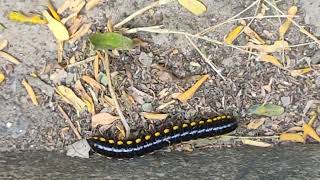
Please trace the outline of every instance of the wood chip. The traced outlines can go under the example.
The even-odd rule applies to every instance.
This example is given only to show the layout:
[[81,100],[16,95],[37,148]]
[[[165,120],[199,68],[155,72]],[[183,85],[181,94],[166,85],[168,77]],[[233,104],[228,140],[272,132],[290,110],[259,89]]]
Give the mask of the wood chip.
[[152,120],[163,120],[167,118],[168,116],[168,114],[151,113],[148,112],[142,112],[140,113],[144,118]]
[[260,147],[271,147],[272,145],[268,143],[264,142],[251,140],[247,139],[245,139],[241,141],[243,142],[241,143],[248,145]]
[[115,121],[120,119],[120,117],[118,116],[114,116],[108,113],[98,113],[100,114],[95,114],[97,115],[92,116],[92,120],[91,127],[94,128],[98,126],[99,125],[110,125]]
[[93,8],[99,4],[100,2],[101,4],[101,0],[87,0],[87,3],[85,7],[86,10],[89,10]]
[[26,89],[29,96],[34,105],[38,106],[39,105],[36,97],[35,93],[32,88],[27,82],[24,78],[22,81],[22,84],[25,88]]
[[4,39],[0,40],[0,50],[2,50],[7,47],[8,43],[8,40]]
[[301,134],[293,133],[284,133],[280,135],[279,140],[282,141],[287,141],[296,142],[305,143],[305,141]]
[[198,89],[210,76],[210,75],[206,74],[208,75],[203,75],[193,86],[183,93],[177,97],[178,100],[184,103],[186,103],[188,99],[189,100],[193,96]]
[[0,52],[0,57],[1,57],[7,60],[16,65],[22,64],[21,63],[21,62],[11,55],[5,52],[1,51]]
[[247,129],[257,129],[264,124],[264,123],[266,119],[264,118],[259,118],[261,119],[256,119],[252,121],[247,125]]

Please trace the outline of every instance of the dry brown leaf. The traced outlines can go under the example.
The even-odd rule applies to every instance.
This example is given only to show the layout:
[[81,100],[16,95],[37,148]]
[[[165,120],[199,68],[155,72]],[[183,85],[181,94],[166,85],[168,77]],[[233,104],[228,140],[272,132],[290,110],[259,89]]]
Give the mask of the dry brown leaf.
[[252,42],[256,43],[254,44],[262,45],[266,43],[258,34],[259,33],[257,33],[249,27],[247,26],[246,25],[243,31],[246,35],[250,37]]
[[102,85],[92,78],[86,75],[83,75],[81,79],[87,83],[93,88],[94,88],[95,91],[102,90],[103,90],[103,89]]
[[94,76],[96,81],[99,81],[99,58],[98,53],[95,57],[95,60],[93,62],[93,66]]
[[73,34],[70,38],[69,42],[72,43],[73,43],[77,40],[81,38],[83,36],[89,31],[92,24],[93,23],[86,23],[88,24],[83,24],[79,29],[79,30],[74,33],[76,34]]
[[140,113],[144,118],[152,120],[163,120],[167,118],[168,116],[168,114],[151,113],[148,112],[142,112]]
[[297,126],[289,128],[286,132],[299,132],[303,131],[303,128],[299,126]]
[[198,16],[202,14],[206,11],[207,8],[206,7],[201,1],[197,0],[178,0],[178,1],[183,7],[187,9],[195,15]]
[[8,13],[7,16],[9,20],[23,23],[38,24],[46,24],[47,22],[43,17],[37,14],[24,15],[23,13],[14,11],[12,11]]
[[[292,17],[289,17],[288,17],[284,23],[280,26],[279,31],[280,40],[284,40],[284,37],[289,28],[292,23]],[[296,15],[296,14],[298,10],[297,6],[293,6],[289,8],[288,13],[289,16],[291,15],[292,16]]]
[[304,130],[303,137],[306,138],[308,136],[312,137],[314,139],[319,142],[320,142],[320,138],[318,134],[316,132],[310,125],[306,124],[304,124],[303,127],[303,132]]
[[225,43],[229,45],[233,44],[234,40],[239,36],[245,26],[241,25],[238,26],[231,31],[226,37],[224,41]]
[[289,141],[296,142],[305,143],[305,141],[301,134],[293,133],[284,133],[280,135],[279,140],[282,141]]
[[116,125],[117,130],[118,128],[119,133],[117,135],[117,139],[122,140],[124,139],[126,135],[125,132],[125,131],[123,126]]
[[251,140],[247,139],[245,139],[241,141],[243,142],[241,143],[248,145],[260,147],[271,147],[272,145],[268,143],[264,142]]
[[39,105],[35,94],[32,88],[27,82],[24,78],[22,81],[22,85],[24,86],[27,91],[28,94],[34,105],[38,106]]
[[114,116],[108,113],[100,113],[98,114],[97,114],[93,116],[92,117],[92,125],[91,123],[92,128],[98,127],[96,126],[98,125],[110,125],[115,121],[121,118],[118,116]]
[[208,75],[203,75],[193,86],[183,93],[177,97],[177,99],[184,103],[191,98],[192,98],[192,97],[198,89],[210,76],[210,75],[206,74]]
[[74,13],[79,13],[80,11],[84,6],[86,2],[83,0],[65,0],[62,6],[59,7],[58,10],[57,10],[59,14],[62,14],[65,10],[70,9],[71,12]]
[[303,69],[291,70],[290,71],[291,76],[295,77],[303,75],[313,70],[310,68],[301,68]]
[[1,71],[0,74],[0,84],[5,80],[5,76]]
[[0,57],[1,57],[9,61],[14,64],[19,65],[21,62],[16,59],[16,58],[9,54],[5,52],[1,51],[0,52]]
[[158,108],[157,106],[157,110],[161,110],[172,104],[176,102],[176,100],[172,100],[168,102],[159,106]]
[[4,39],[0,40],[0,50],[1,50],[7,47],[8,43],[8,40]]
[[94,114],[95,112],[95,108],[92,98],[87,93],[81,83],[80,80],[77,80],[75,84],[76,91],[77,91],[79,95],[80,93],[81,98],[86,104],[89,112]]
[[283,40],[279,41],[275,41],[275,43],[271,45],[257,45],[252,43],[248,43],[249,48],[258,50],[259,52],[264,53],[283,52],[281,51],[286,50],[290,50],[289,43],[286,41],[282,41]]
[[48,0],[48,5],[47,5],[50,12],[54,18],[58,21],[62,20],[60,18],[60,17],[53,6],[50,0]]
[[277,58],[272,55],[270,55],[264,54],[266,55],[261,55],[260,57],[261,61],[268,62],[278,67],[283,68],[283,66]]
[[247,125],[247,129],[257,129],[262,125],[263,125],[266,119],[264,118],[259,118],[261,119],[256,119],[252,121]]
[[44,18],[45,16],[49,24],[47,24],[49,28],[52,32],[57,40],[60,41],[64,41],[69,39],[69,34],[65,26],[60,22],[55,19],[46,11],[44,11],[43,14]]
[[63,59],[63,52],[64,42],[63,41],[59,41],[58,39],[57,44],[57,55],[58,63],[61,63]]
[[84,16],[80,15],[75,18],[74,19],[72,24],[68,30],[70,34],[73,34],[78,30],[85,18]]
[[64,101],[72,105],[77,111],[81,113],[82,112],[85,110],[86,103],[84,102],[78,97],[76,95],[71,89],[62,85],[57,87],[56,88],[56,92],[61,96]]
[[88,0],[86,5],[85,8],[87,10],[89,10],[93,8],[99,4],[100,2],[101,4],[101,0]]

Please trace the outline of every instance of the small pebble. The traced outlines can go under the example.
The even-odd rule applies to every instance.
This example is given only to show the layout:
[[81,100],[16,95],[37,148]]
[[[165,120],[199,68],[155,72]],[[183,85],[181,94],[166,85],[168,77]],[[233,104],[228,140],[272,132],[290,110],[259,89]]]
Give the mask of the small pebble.
[[285,105],[285,107],[290,105],[291,101],[290,103],[290,97],[286,96],[282,97],[281,96],[281,101],[283,105],[284,107]]
[[12,127],[12,123],[11,122],[7,122],[9,123],[6,123],[6,127],[8,128]]
[[144,103],[142,106],[142,110],[146,112],[150,112],[154,109],[153,108],[151,103]]
[[152,64],[152,58],[150,56],[143,52],[142,51],[139,57],[139,60],[143,65],[148,67],[149,66]]

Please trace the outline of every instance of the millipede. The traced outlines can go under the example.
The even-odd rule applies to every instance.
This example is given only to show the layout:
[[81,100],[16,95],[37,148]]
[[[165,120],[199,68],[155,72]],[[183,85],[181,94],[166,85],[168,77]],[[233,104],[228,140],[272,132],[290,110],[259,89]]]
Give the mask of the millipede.
[[227,115],[223,115],[219,116],[216,116],[208,119],[188,122],[184,122],[178,125],[172,125],[168,127],[161,128],[161,130],[155,131],[152,133],[147,133],[146,135],[138,137],[134,139],[124,140],[107,139],[103,137],[92,137],[87,139],[88,143],[93,151],[99,154],[104,155],[108,157],[125,158],[130,158],[143,155],[173,144],[176,144],[185,141],[194,140],[199,138],[203,138],[221,135],[231,132],[237,128],[238,124],[235,118],[231,116]]

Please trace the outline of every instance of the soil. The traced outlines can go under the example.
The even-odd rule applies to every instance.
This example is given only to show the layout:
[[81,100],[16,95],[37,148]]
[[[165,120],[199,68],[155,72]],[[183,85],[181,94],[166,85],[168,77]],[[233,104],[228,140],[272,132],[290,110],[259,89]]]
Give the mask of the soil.
[[[152,124],[138,115],[142,111],[169,113],[172,119],[190,119],[196,117],[205,117],[216,114],[232,114],[239,118],[240,126],[233,134],[239,136],[267,136],[277,135],[298,124],[309,119],[308,112],[317,108],[314,104],[305,112],[305,107],[313,101],[320,100],[320,75],[319,70],[315,70],[301,77],[293,77],[287,72],[267,63],[259,62],[255,57],[231,48],[194,40],[200,48],[221,71],[226,80],[219,77],[188,42],[184,36],[141,32],[128,36],[132,38],[138,38],[148,43],[148,47],[136,47],[133,51],[124,52],[120,51],[119,57],[112,57],[111,71],[113,74],[115,87],[123,111],[134,133],[162,123],[160,120]],[[62,69],[57,63],[56,44],[54,37],[46,25],[32,25],[13,22],[6,19],[6,14],[10,11],[17,11],[41,13],[47,1],[18,0],[0,1],[0,22],[7,28],[0,33],[0,38],[9,40],[9,46],[4,50],[22,61],[21,65],[15,66],[0,58],[0,69],[6,76],[5,82],[0,85],[0,102],[2,106],[0,112],[0,151],[38,150],[57,151],[63,151],[65,147],[77,140],[71,129],[64,130],[68,125],[57,109],[57,104],[61,105],[84,137],[91,136],[91,114],[86,112],[78,116],[73,107],[63,102],[54,92],[55,84],[50,77]],[[225,0],[210,1],[204,0],[208,10],[205,14],[198,17],[193,15],[176,2],[149,11],[126,24],[125,27],[138,27],[162,25],[168,29],[196,33],[208,27],[226,20],[249,6],[254,1],[250,0],[239,1]],[[76,56],[76,61],[81,61],[93,55],[90,50],[88,37],[91,32],[104,31],[107,19],[117,22],[151,2],[146,0],[107,0],[92,10],[82,12],[93,24],[89,33],[73,44],[66,43],[65,48],[64,60],[68,61],[72,56]],[[296,4],[299,9],[298,16],[295,20],[316,34],[320,31],[319,23],[313,19],[319,17],[320,8],[311,4],[319,2],[307,0],[295,1],[283,0],[276,5],[285,13],[290,6]],[[290,59],[289,68],[295,69],[307,66],[311,64],[316,65],[320,63],[320,51],[316,44],[294,48],[286,54]],[[180,92],[194,85],[197,75],[210,74],[210,79],[203,84],[193,97],[185,104],[177,102],[158,112],[157,107],[168,101],[168,97],[159,100],[159,93],[166,88],[169,94]],[[250,106],[267,102],[283,106],[286,110],[281,116],[273,117],[265,117],[265,123],[259,128],[255,130],[248,130],[246,126],[251,120],[262,118],[247,113]],[[251,26],[266,39],[271,42],[277,39],[278,18],[255,21]],[[92,75],[92,68],[90,63],[64,70],[67,75],[58,83],[74,88],[75,80],[85,74]],[[122,94],[123,90],[129,94],[133,87],[149,95],[134,105],[129,105]],[[285,38],[292,44],[298,44],[312,41],[295,28],[291,28]],[[34,106],[21,82],[25,78],[35,90],[40,102],[40,106]],[[230,23],[207,35],[212,38],[221,40],[237,23]],[[261,87],[267,85],[273,78],[272,91],[267,92]],[[232,144],[232,142],[210,142],[214,145]],[[253,16],[254,8],[241,16]],[[243,35],[236,43],[241,44],[247,40]],[[110,110],[97,106],[97,112]],[[57,0],[54,5],[58,7],[62,4],[62,0]],[[30,77],[31,73],[39,74],[38,78]],[[275,11],[267,11],[271,14]]]

